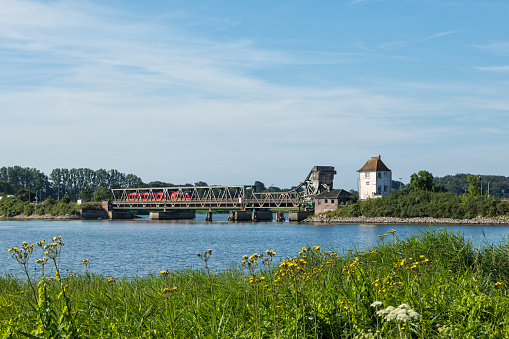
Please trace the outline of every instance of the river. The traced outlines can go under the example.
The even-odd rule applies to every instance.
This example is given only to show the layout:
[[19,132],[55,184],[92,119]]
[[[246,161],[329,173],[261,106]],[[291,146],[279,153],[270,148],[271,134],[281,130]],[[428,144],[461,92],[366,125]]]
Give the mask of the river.
[[[213,252],[208,266],[214,270],[222,270],[232,266],[238,266],[244,254],[249,255],[269,249],[275,251],[278,259],[296,255],[303,246],[318,245],[324,250],[335,250],[340,252],[357,249],[366,249],[376,244],[379,239],[378,235],[392,228],[399,234],[421,232],[430,228],[446,227],[453,232],[460,232],[477,246],[483,243],[499,242],[508,238],[509,226],[447,226],[351,224],[343,225],[305,224],[284,222],[234,223],[227,221],[228,215],[215,214],[213,223],[204,222],[205,215],[197,215],[196,220],[182,221],[160,221],[150,220],[146,217],[133,220],[112,221],[106,220],[72,220],[58,221],[36,220],[0,220],[0,274],[9,274],[20,276],[20,266],[10,255],[8,249],[12,247],[21,247],[23,240],[33,244],[43,239],[49,240],[55,236],[61,236],[65,244],[62,251],[61,266],[64,271],[79,273],[83,273],[85,268],[81,261],[86,258],[90,259],[89,271],[107,276],[132,277],[156,274],[161,270],[173,270],[189,268],[202,268],[203,264],[195,254],[211,248]],[[35,272],[35,259],[43,257],[42,251],[35,245],[29,269]]]

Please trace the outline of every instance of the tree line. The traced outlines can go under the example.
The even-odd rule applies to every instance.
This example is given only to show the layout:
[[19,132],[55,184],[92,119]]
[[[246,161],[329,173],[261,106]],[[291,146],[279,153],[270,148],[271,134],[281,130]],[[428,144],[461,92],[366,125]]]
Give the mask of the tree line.
[[25,196],[28,195],[32,201],[36,200],[41,201],[49,197],[59,200],[66,195],[72,201],[82,197],[83,193],[99,191],[104,193],[112,188],[123,188],[136,187],[143,185],[143,181],[137,176],[133,174],[126,174],[114,169],[108,170],[103,169],[95,170],[87,168],[71,168],[73,169],[59,168],[53,169],[49,176],[35,168],[17,166],[0,168],[0,195],[16,194]]
[[[203,181],[198,181],[194,183],[177,184],[161,181],[153,181],[146,183],[139,177],[133,174],[126,174],[114,169],[108,170],[102,169],[94,170],[87,168],[74,168],[70,169],[62,168],[53,169],[48,176],[36,168],[13,166],[0,168],[0,196],[15,195],[24,201],[35,201],[40,202],[50,197],[56,200],[73,201],[80,199],[88,201],[103,201],[111,198],[111,189],[118,188],[172,187],[205,187],[210,185]],[[252,189],[256,192],[276,192],[289,190],[273,186],[267,188],[261,181],[255,181]]]

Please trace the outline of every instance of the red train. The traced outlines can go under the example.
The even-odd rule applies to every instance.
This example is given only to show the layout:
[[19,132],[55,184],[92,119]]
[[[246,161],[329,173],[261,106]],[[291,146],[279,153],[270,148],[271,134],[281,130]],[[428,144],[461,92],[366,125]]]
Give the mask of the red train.
[[129,193],[127,197],[127,201],[183,201],[187,201],[191,200],[189,193],[185,192],[176,192],[168,193],[158,192],[156,193]]

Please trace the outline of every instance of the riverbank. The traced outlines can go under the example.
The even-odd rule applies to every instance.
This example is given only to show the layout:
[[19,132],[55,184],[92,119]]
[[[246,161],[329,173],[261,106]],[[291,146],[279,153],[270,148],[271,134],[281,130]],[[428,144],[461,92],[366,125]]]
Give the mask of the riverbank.
[[31,215],[18,215],[10,217],[5,217],[7,216],[0,215],[0,220],[4,219],[7,220],[77,220],[82,219],[81,215],[71,214],[61,215],[57,215],[45,214],[43,215],[33,214]]
[[401,218],[393,217],[339,217],[337,216],[331,217],[325,214],[321,214],[313,216],[302,221],[303,222],[309,222],[333,224],[421,224],[444,225],[509,225],[509,219],[480,217],[469,219],[436,218],[428,217]]

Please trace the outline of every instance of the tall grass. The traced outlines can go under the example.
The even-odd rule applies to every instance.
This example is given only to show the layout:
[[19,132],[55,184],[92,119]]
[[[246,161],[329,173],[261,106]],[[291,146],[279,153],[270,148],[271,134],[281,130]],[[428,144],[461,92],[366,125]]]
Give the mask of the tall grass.
[[[51,269],[52,277],[42,274],[50,272],[50,264],[59,268],[58,257],[65,254],[61,246],[55,246],[58,253],[47,251],[54,256],[41,267],[40,282],[22,280],[9,276],[0,277],[0,332],[4,338],[231,338],[509,338],[509,296],[507,287],[509,268],[509,245],[507,241],[476,247],[461,235],[438,229],[415,235],[399,235],[393,229],[381,236],[378,244],[369,250],[339,254],[333,251],[325,251],[316,246],[305,247],[295,256],[276,263],[274,251],[267,251],[239,258],[239,265],[222,272],[209,272],[206,268],[158,272],[151,276],[131,279],[88,274],[54,275],[56,268]],[[211,249],[197,255],[202,259],[215,260]],[[12,252],[14,257],[25,252],[26,244]],[[36,255],[37,246],[31,254]]]

